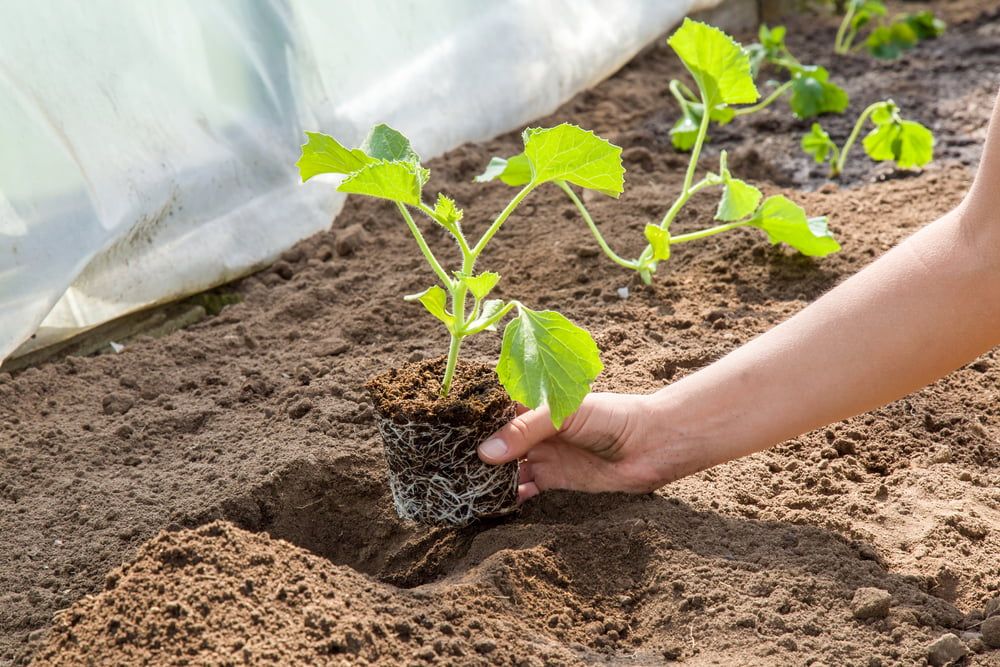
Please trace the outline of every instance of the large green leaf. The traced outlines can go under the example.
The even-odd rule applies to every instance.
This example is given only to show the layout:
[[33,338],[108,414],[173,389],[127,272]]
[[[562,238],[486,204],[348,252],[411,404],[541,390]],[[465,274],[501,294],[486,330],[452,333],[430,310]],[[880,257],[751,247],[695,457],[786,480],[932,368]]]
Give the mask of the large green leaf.
[[821,164],[827,161],[836,150],[836,146],[827,132],[823,129],[819,123],[813,123],[810,132],[802,137],[801,142],[801,146],[804,151],[815,159],[816,163]]
[[497,178],[506,184],[512,186],[522,186],[530,182],[532,177],[531,165],[524,152],[507,159],[498,157],[493,157],[482,174],[473,179],[477,182],[487,182]]
[[372,161],[363,151],[356,149],[348,149],[331,137],[322,133],[306,132],[307,142],[301,146],[301,158],[296,162],[303,182],[307,181],[314,176],[322,173],[345,174],[350,174],[360,169]]
[[589,391],[591,383],[603,369],[598,347],[587,331],[575,325],[562,315],[552,311],[534,311],[518,305],[519,315],[505,327],[497,372],[498,378],[512,399],[531,408],[547,405],[554,425],[560,429],[564,420],[576,410]]
[[653,250],[653,259],[656,261],[664,261],[669,259],[671,253],[669,232],[654,224],[647,224],[644,229],[644,235]]
[[552,128],[528,128],[523,133],[525,149],[524,154],[530,163],[533,182],[540,183],[556,180],[566,181],[617,198],[622,193],[624,184],[624,170],[621,159],[621,149],[591,132],[570,124],[564,123]]
[[372,128],[362,145],[361,150],[368,155],[378,160],[419,163],[419,157],[413,150],[409,140],[401,133],[385,124],[378,124]]
[[789,99],[790,106],[795,116],[800,119],[806,119],[827,113],[844,113],[849,103],[848,94],[839,86],[829,81],[828,71],[824,67],[814,66],[797,68],[793,73],[792,80],[792,93]]
[[673,48],[695,80],[710,107],[720,103],[731,104],[746,104],[756,102],[759,95],[753,79],[749,57],[736,41],[717,28],[686,18],[680,27],[668,40],[668,44]]
[[879,125],[864,138],[863,145],[867,154],[875,161],[893,160],[901,168],[905,169],[922,167],[933,159],[934,138],[931,131],[919,123],[913,121],[897,120]]
[[338,187],[341,192],[367,195],[412,205],[418,205],[421,200],[421,188],[427,177],[427,171],[416,165],[406,162],[375,161],[348,176]]
[[828,230],[826,218],[808,218],[804,210],[792,201],[781,195],[776,195],[767,198],[749,224],[764,230],[772,244],[785,243],[807,256],[823,256],[839,251],[841,247]]

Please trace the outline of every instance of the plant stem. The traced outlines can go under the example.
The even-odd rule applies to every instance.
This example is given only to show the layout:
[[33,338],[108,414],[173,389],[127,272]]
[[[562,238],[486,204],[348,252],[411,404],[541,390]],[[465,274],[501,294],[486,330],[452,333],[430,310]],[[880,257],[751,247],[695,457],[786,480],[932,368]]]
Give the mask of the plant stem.
[[751,106],[740,108],[735,110],[734,115],[737,116],[748,115],[760,111],[768,106],[784,94],[788,90],[792,87],[793,81],[789,80],[777,88],[763,100]]
[[848,35],[848,29],[851,25],[855,9],[854,3],[848,1],[848,6],[847,11],[839,27],[835,37],[834,50],[836,54],[843,55],[847,53],[849,49],[850,43],[853,39],[856,32],[852,29]]
[[452,333],[451,338],[447,362],[440,395],[443,398],[449,394],[457,365],[459,352],[463,336]]
[[638,263],[633,260],[626,260],[621,257],[612,250],[603,237],[594,221],[583,203],[569,185],[564,181],[554,181],[567,195],[577,208],[604,253],[613,261],[623,267],[634,270],[638,268]]
[[[452,233],[464,255],[470,252],[470,249],[460,227],[457,223],[454,230],[445,228]],[[423,202],[419,202],[418,209],[420,210],[433,220],[439,224],[440,223],[435,216],[433,210]]]
[[512,302],[507,304],[488,321],[472,329],[466,330],[465,335],[467,336],[479,333],[500,320],[516,306],[516,303]]
[[483,235],[477,243],[471,250],[471,254],[477,257],[483,250],[490,240],[521,201],[535,188],[537,184],[533,182],[529,182],[523,189],[518,192],[504,210],[500,214]]
[[689,88],[684,83],[676,79],[672,79],[669,84],[669,89],[682,108],[689,103],[697,103],[697,98]]
[[435,273],[446,287],[451,287],[452,281],[446,272],[442,267],[427,244],[422,234],[405,205],[400,202],[396,202],[397,206],[405,220],[421,251]]
[[885,102],[880,101],[872,104],[865,108],[858,118],[851,132],[842,148],[840,149],[839,156],[836,160],[831,162],[831,174],[834,176],[839,175],[843,169],[849,152],[857,138],[865,122],[876,109]]
[[704,238],[740,227],[748,225],[750,221],[739,221],[719,225],[694,232],[670,237],[670,245],[688,242]]

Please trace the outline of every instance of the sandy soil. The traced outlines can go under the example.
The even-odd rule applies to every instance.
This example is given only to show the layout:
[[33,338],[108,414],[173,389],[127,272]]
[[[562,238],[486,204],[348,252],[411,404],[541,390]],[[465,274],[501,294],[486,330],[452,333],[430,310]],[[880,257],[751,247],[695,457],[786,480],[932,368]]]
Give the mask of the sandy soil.
[[[0,378],[0,663],[129,664],[161,647],[159,662],[235,664],[244,660],[403,664],[657,664],[676,659],[692,665],[920,665],[932,641],[951,631],[973,648],[970,664],[1000,665],[1000,652],[986,650],[978,637],[988,602],[1000,594],[1000,491],[998,397],[1000,366],[994,352],[902,401],[639,497],[550,493],[528,504],[518,516],[459,530],[416,528],[396,520],[385,486],[384,461],[363,382],[389,366],[442,354],[446,334],[417,307],[399,300],[432,280],[395,211],[380,202],[352,200],[331,230],[301,243],[270,269],[233,286],[244,301],[189,329],[130,346],[121,354],[59,361]],[[706,165],[725,147],[735,174],[792,197],[814,214],[828,214],[844,252],[817,262],[771,246],[750,229],[681,247],[649,288],[597,255],[570,205],[556,188],[537,191],[509,222],[481,263],[505,276],[500,289],[538,306],[554,306],[595,333],[606,365],[597,390],[650,391],[696,370],[793,313],[917,228],[957,204],[968,185],[1000,78],[1000,14],[992,10],[892,64],[856,57],[832,61],[833,21],[798,20],[789,44],[800,58],[826,64],[852,95],[851,114],[887,95],[938,134],[937,161],[921,173],[901,173],[856,156],[840,185],[829,184],[796,146],[807,125],[773,109],[714,131]],[[668,133],[675,111],[666,84],[681,65],[661,41],[594,90],[582,93],[539,124],[573,121],[623,145],[628,177],[622,201],[593,199],[590,209],[623,255],[639,250],[642,226],[671,202],[686,161],[670,149]],[[469,183],[492,155],[517,151],[515,133],[431,160],[432,188],[456,196],[474,230],[507,202],[505,186]],[[851,598],[865,586],[888,591],[892,603],[885,617],[855,619]],[[710,218],[715,201],[697,197],[677,225],[687,229]],[[485,335],[469,344],[469,359],[495,359],[499,338]],[[834,137],[846,135],[849,119],[824,120]]]

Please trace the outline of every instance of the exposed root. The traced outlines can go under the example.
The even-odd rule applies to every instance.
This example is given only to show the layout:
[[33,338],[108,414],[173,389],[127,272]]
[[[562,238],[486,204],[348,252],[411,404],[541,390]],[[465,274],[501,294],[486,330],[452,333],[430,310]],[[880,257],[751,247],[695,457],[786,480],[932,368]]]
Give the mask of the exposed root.
[[509,513],[515,509],[518,481],[518,464],[514,462],[498,466],[487,465],[479,459],[476,450],[479,443],[514,416],[514,405],[495,422],[467,424],[409,422],[400,424],[376,414],[376,422],[385,445],[389,481],[396,511],[401,518],[427,524],[464,526],[479,518]]

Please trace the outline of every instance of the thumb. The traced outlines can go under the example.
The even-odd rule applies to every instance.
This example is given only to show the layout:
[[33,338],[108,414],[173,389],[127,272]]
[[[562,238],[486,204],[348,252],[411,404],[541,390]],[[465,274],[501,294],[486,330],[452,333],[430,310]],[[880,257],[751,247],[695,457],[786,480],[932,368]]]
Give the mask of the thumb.
[[519,415],[481,444],[478,449],[479,456],[485,463],[498,464],[520,459],[534,446],[555,435],[558,431],[551,421],[548,408],[533,409]]

